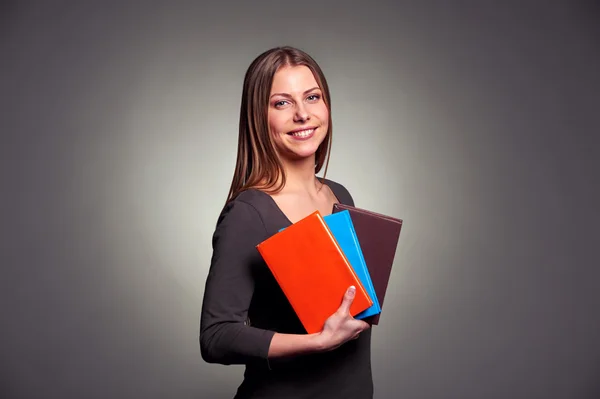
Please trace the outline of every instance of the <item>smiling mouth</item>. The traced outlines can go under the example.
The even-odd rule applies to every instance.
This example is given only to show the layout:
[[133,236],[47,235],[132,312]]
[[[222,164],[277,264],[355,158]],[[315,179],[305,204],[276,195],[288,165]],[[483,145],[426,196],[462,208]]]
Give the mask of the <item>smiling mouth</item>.
[[316,128],[312,127],[314,128],[302,129],[304,130],[298,130],[291,132],[288,133],[288,135],[290,135],[294,137],[303,138],[304,138],[308,137],[312,135],[316,129]]

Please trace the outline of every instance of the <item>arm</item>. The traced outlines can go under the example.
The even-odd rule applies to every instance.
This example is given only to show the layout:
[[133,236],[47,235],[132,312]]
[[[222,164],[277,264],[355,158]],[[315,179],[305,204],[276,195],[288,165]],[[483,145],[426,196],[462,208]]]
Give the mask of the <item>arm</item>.
[[258,213],[251,205],[240,201],[233,201],[226,206],[220,217],[212,239],[213,253],[205,286],[200,325],[200,344],[201,354],[205,362],[227,364],[243,364],[253,361],[267,358],[270,344],[275,332],[259,329],[246,325],[247,315],[254,289],[253,269],[261,259],[255,247],[260,242],[266,238],[265,229]]

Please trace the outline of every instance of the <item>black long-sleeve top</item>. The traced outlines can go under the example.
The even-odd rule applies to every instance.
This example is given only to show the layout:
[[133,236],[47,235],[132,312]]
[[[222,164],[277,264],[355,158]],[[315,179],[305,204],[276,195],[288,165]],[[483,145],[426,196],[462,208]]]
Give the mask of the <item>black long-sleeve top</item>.
[[[200,345],[202,358],[207,362],[228,365],[242,364],[246,366],[243,383],[239,386],[235,398],[302,398],[313,399],[326,398],[363,399],[372,398],[373,392],[370,352],[371,329],[364,331],[358,339],[349,341],[337,349],[328,352],[296,356],[284,359],[268,359],[267,355],[272,337],[276,333],[306,334],[302,324],[256,248],[258,244],[291,223],[269,195],[258,190],[251,189],[243,192],[225,206],[219,217],[212,241],[213,253],[205,287],[200,324]],[[325,180],[341,204],[354,205],[352,197],[344,186],[330,180]]]

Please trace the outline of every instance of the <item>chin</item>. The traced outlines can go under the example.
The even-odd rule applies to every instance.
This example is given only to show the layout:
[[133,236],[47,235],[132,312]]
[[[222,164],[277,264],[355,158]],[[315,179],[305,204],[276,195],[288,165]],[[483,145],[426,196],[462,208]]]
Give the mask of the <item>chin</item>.
[[304,159],[314,158],[316,153],[316,150],[312,151],[300,151],[296,150],[288,149],[285,156],[287,158],[290,160],[297,161],[306,160]]
[[302,159],[305,158],[314,157],[318,149],[322,142],[322,140],[316,141],[311,143],[307,142],[302,145],[293,145],[288,147],[288,152],[296,158]]

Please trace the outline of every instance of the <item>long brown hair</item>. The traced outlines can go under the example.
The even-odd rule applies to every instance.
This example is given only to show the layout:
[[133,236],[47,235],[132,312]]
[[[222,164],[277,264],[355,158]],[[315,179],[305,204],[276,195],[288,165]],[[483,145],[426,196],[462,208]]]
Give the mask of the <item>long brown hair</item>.
[[[327,170],[331,145],[332,128],[330,94],[327,82],[321,69],[314,59],[301,50],[287,46],[269,49],[259,55],[250,65],[245,75],[241,102],[237,156],[235,170],[228,196],[227,201],[231,201],[241,192],[250,188],[259,187],[267,192],[274,193],[279,191],[284,187],[286,179],[285,173],[276,151],[269,129],[267,116],[270,93],[274,76],[281,67],[288,66],[306,66],[311,70],[323,94],[323,100],[329,110],[329,127],[325,138],[318,148],[315,154],[315,174],[319,172],[325,164],[324,178]],[[279,179],[279,185],[275,186]]]

